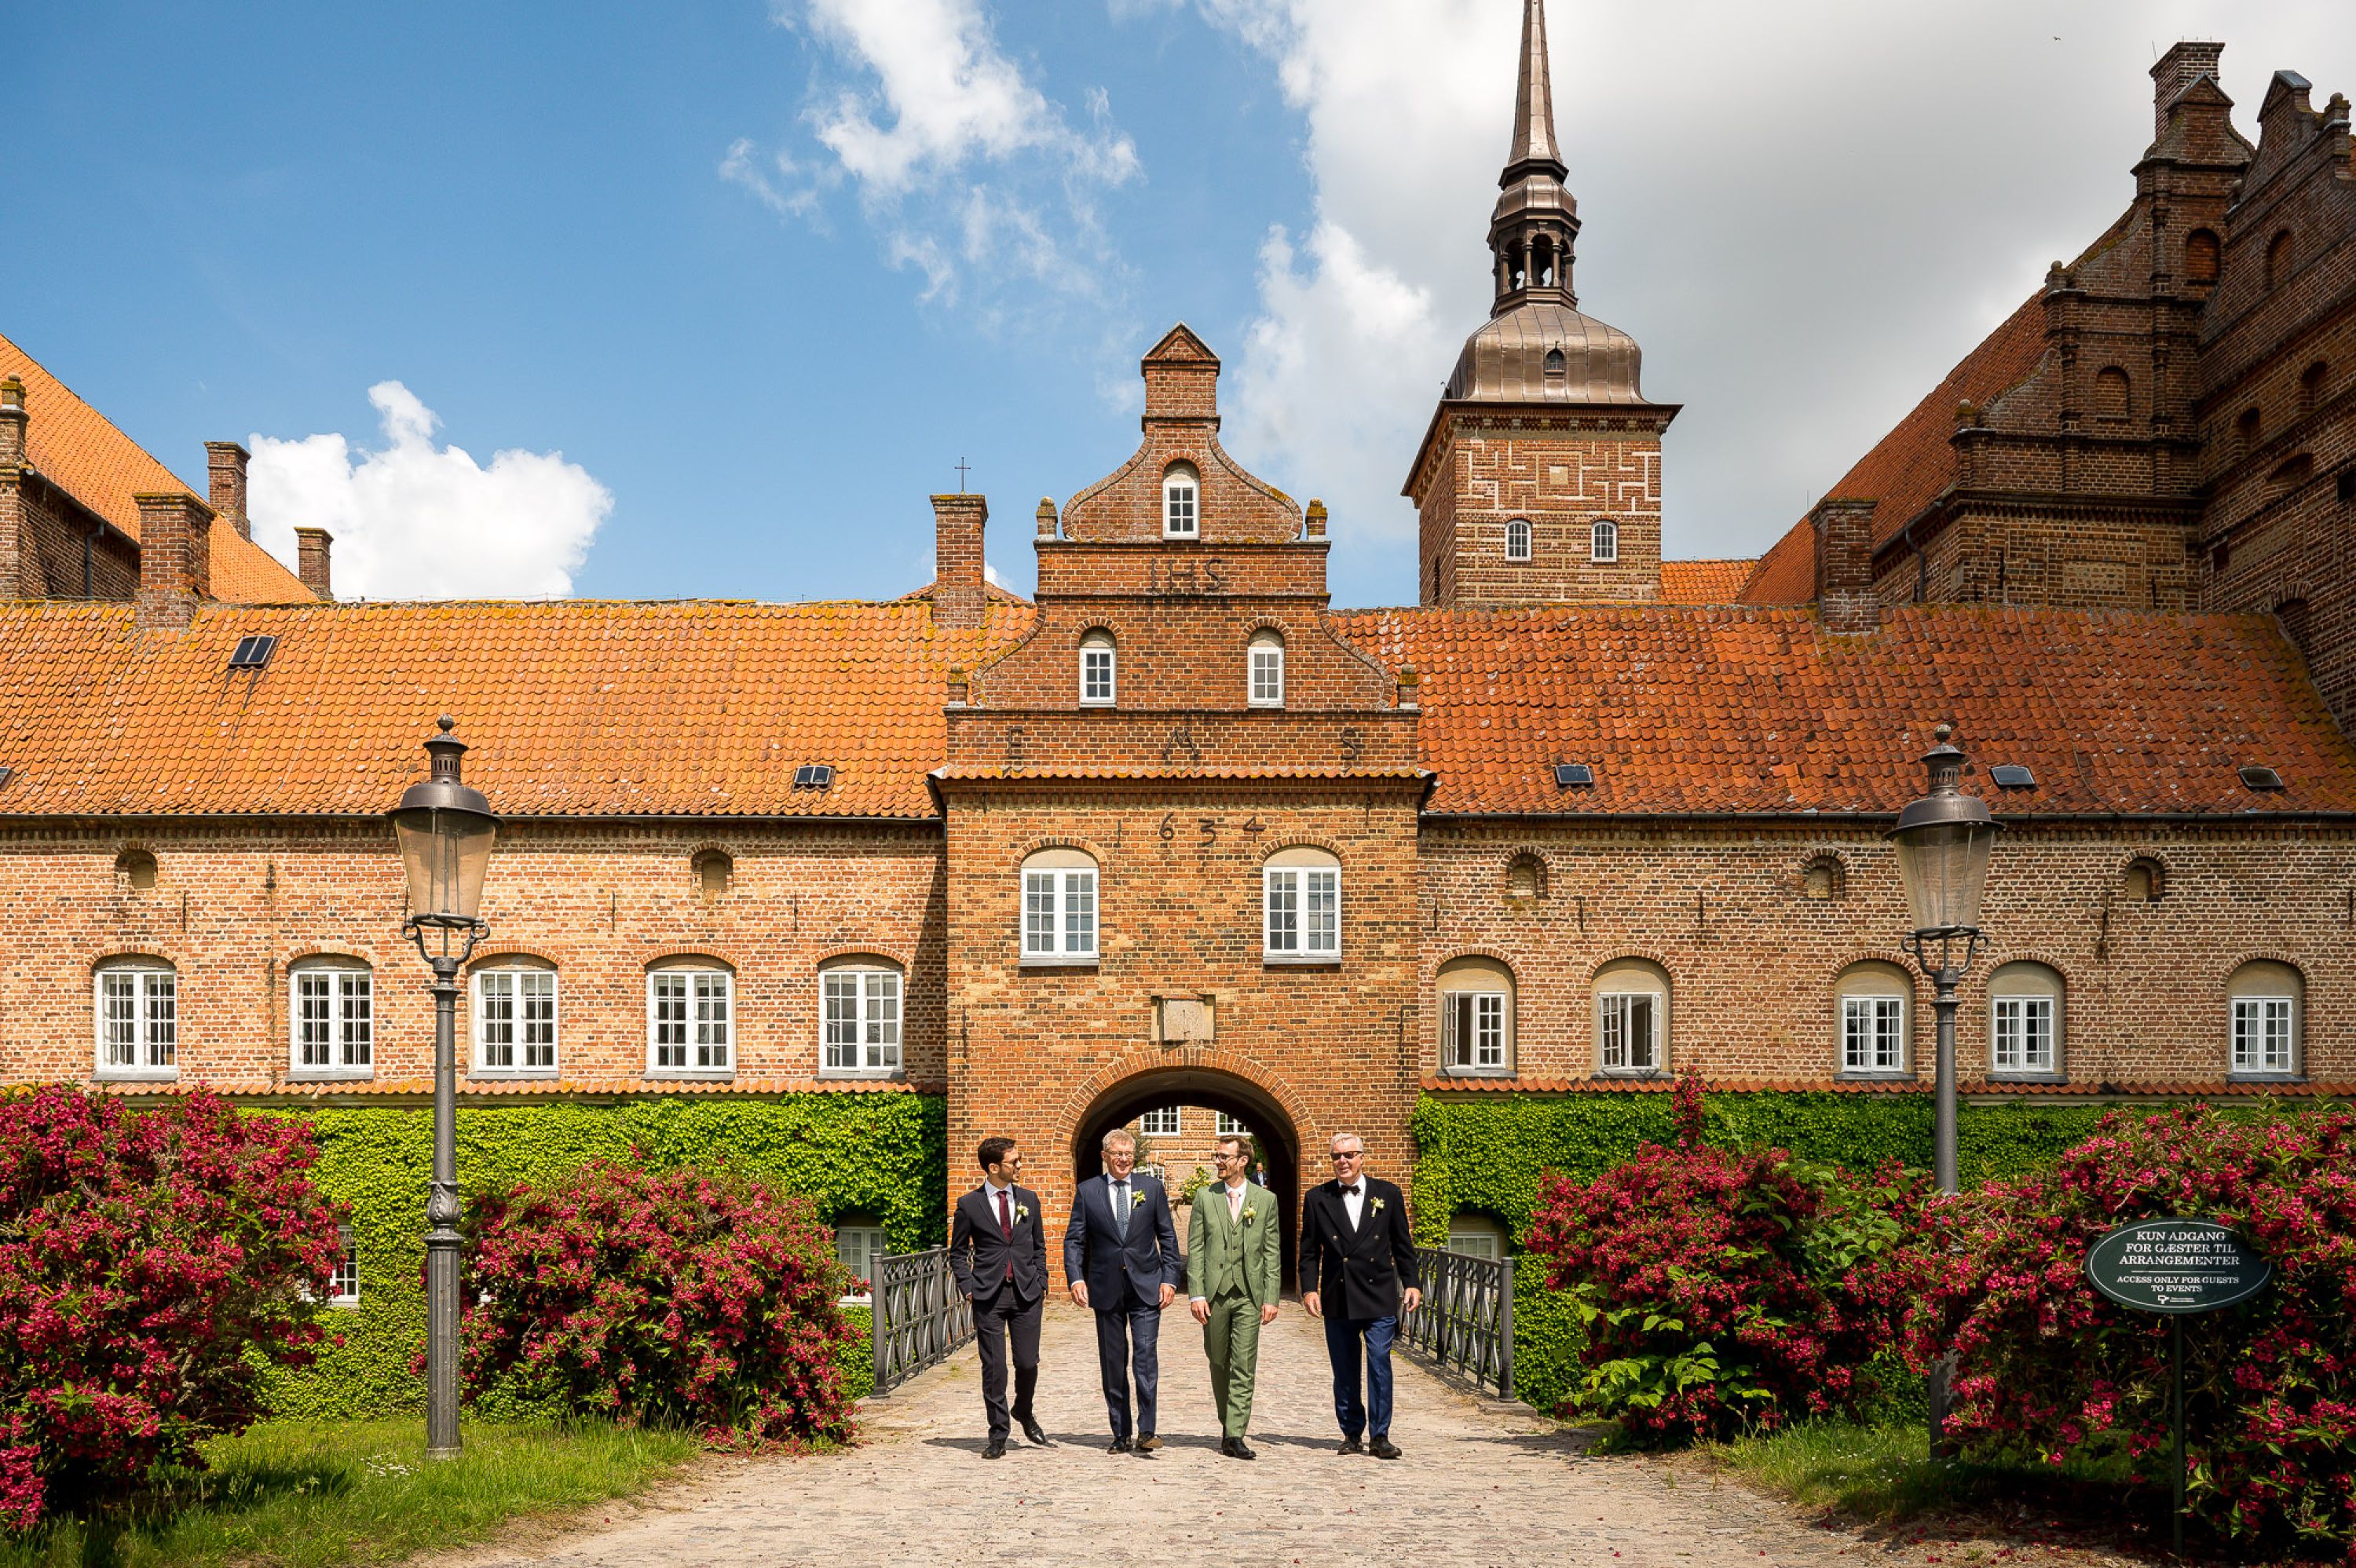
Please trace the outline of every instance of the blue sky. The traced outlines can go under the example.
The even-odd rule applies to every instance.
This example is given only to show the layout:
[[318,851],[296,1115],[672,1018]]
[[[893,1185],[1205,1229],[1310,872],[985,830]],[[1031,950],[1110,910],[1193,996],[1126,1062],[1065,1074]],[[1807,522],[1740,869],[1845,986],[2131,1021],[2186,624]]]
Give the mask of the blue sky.
[[[1108,472],[1135,445],[1135,358],[1172,320],[1187,319],[1226,358],[1226,445],[1283,488],[1334,505],[1339,603],[1411,600],[1413,558],[1398,485],[1456,346],[1486,312],[1481,235],[1507,133],[1517,0],[744,0],[687,5],[11,6],[7,334],[183,475],[199,480],[203,439],[263,437],[274,488],[263,538],[308,519],[337,526],[339,586],[363,592],[823,597],[905,592],[930,574],[929,491],[956,487],[960,457],[994,506],[991,563],[1011,586],[1028,588],[1030,510]],[[2150,126],[2147,67],[2176,36],[2220,36],[2245,132],[2272,69],[2294,65],[2327,94],[2356,88],[2356,7],[1995,4],[1948,16],[1869,5],[1607,6],[1552,0],[1556,91],[1581,218],[1581,306],[1638,336],[1650,395],[1687,405],[1667,445],[1670,553],[1754,554],[1991,325],[2116,214]]]

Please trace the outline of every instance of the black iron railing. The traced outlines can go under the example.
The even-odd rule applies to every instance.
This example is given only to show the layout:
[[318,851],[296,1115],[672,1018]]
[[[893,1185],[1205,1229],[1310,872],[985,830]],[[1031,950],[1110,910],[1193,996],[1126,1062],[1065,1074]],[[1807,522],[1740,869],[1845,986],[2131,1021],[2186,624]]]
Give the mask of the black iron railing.
[[922,1371],[945,1360],[974,1337],[971,1308],[958,1289],[946,1246],[911,1254],[884,1254],[877,1260],[871,1285],[873,1328],[873,1396],[881,1397]]
[[1439,1248],[1419,1247],[1416,1253],[1422,1284],[1422,1306],[1401,1317],[1399,1339],[1403,1348],[1444,1368],[1452,1369],[1505,1399],[1514,1398],[1513,1259],[1483,1257]]

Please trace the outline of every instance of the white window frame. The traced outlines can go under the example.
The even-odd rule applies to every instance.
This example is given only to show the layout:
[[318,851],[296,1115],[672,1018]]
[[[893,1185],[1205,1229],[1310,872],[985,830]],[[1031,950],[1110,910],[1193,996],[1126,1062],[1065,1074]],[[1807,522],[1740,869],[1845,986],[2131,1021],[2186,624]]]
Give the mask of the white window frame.
[[1100,913],[1098,871],[1096,866],[1025,865],[1019,873],[1018,936],[1023,965],[1087,965],[1098,962]]
[[1515,563],[1527,563],[1533,560],[1533,526],[1525,518],[1513,518],[1506,523],[1505,536],[1505,557],[1507,561]]
[[361,1290],[356,1232],[353,1226],[339,1225],[339,1252],[337,1264],[327,1282],[327,1304],[333,1307],[352,1308],[359,1306]]
[[1445,1247],[1449,1251],[1495,1261],[1508,1256],[1509,1243],[1503,1233],[1503,1226],[1483,1217],[1457,1215],[1451,1217]]
[[[2298,997],[2289,994],[2251,992],[2231,997],[2228,1008],[2229,1076],[2238,1079],[2281,1079],[2297,1077],[2298,1071]],[[2275,1065],[2272,1047],[2278,1038],[2281,1049],[2280,1065]],[[2254,1058],[2247,1048],[2254,1042],[2258,1051]]]
[[[1647,987],[1600,991],[1596,995],[1597,1072],[1604,1075],[1641,1077],[1661,1075],[1665,1070],[1665,998],[1661,991]],[[1637,1060],[1636,1042],[1632,1034],[1641,1001],[1647,1026],[1643,1061]]]
[[[490,1079],[552,1079],[559,1076],[562,1060],[562,987],[556,970],[545,966],[493,963],[477,968],[472,977],[472,1061],[468,1075]],[[506,1061],[493,1061],[494,1046],[506,1054]],[[508,1038],[494,1041],[495,1033]],[[544,1053],[545,1061],[532,1060]]]
[[[177,969],[163,963],[110,963],[93,973],[93,1077],[105,1081],[170,1081],[178,1078],[177,1051],[179,1030]],[[130,1059],[120,1062],[110,1062],[110,1026],[119,1021],[128,1029],[120,1044]],[[128,1009],[110,1013],[110,989]]]
[[1175,465],[1166,471],[1162,483],[1162,536],[1168,539],[1195,540],[1201,538],[1200,475],[1189,465]]
[[1442,1070],[1452,1075],[1505,1074],[1511,1072],[1511,997],[1504,990],[1448,989],[1440,994],[1442,1026]]
[[903,1072],[905,991],[903,974],[897,967],[869,964],[845,964],[819,971],[819,1076],[830,1078],[892,1078]]
[[[376,1032],[372,972],[366,964],[349,960],[305,961],[290,966],[288,976],[289,1077],[303,1080],[365,1080],[373,1076],[373,1044]],[[307,1061],[308,1047],[317,1045],[324,1060]],[[318,1039],[310,1039],[315,1025],[321,1026]],[[324,1004],[324,1018],[315,1008]]]
[[[1910,1074],[1908,999],[1902,993],[1858,991],[1840,993],[1837,1017],[1840,1034],[1840,1075],[1847,1077],[1903,1077]],[[1880,1061],[1882,1044],[1894,1040],[1895,1061]]]
[[[1108,633],[1094,631],[1083,635],[1078,648],[1079,700],[1083,707],[1111,707],[1117,704],[1117,644]],[[1091,667],[1100,663],[1101,670]]]
[[1248,1137],[1252,1136],[1249,1129],[1242,1120],[1224,1111],[1215,1112],[1215,1136],[1232,1136]]
[[1616,522],[1611,519],[1595,519],[1590,526],[1590,561],[1600,564],[1616,563],[1618,560],[1618,530]]
[[1183,1136],[1183,1107],[1173,1105],[1146,1110],[1140,1116],[1140,1129],[1141,1136],[1176,1138]]
[[[669,1079],[726,1079],[735,1074],[735,1006],[733,970],[719,964],[669,964],[646,971],[646,1077]],[[677,1062],[664,1061],[666,1052],[677,1051]]]
[[1333,964],[1342,957],[1342,883],[1339,865],[1269,865],[1263,868],[1263,925],[1264,962],[1271,964]]
[[[862,1223],[835,1225],[835,1249],[837,1257],[856,1279],[865,1279],[870,1290],[862,1291],[854,1287],[839,1300],[843,1304],[866,1304],[872,1301],[873,1278],[876,1266],[888,1249],[888,1240],[881,1225]],[[849,1256],[844,1246],[846,1240],[852,1242]],[[853,1262],[853,1254],[861,1261]]]
[[1248,703],[1252,708],[1280,709],[1285,705],[1285,645],[1281,639],[1272,634],[1263,633],[1255,635],[1248,645]]
[[2060,1073],[2060,998],[2045,991],[2022,991],[1993,995],[1990,1003],[1990,1073],[1992,1077],[2051,1078]]

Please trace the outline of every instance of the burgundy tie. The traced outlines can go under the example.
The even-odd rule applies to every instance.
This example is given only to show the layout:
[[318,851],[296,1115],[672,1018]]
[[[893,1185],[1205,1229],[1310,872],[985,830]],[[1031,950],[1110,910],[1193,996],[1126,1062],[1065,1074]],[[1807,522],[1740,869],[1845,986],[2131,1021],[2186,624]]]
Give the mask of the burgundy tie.
[[1005,1189],[999,1189],[997,1196],[1002,1236],[1010,1244],[1006,1277],[1011,1279],[1013,1272],[1011,1251],[1012,1231],[1012,1222],[1009,1207],[1009,1195]]

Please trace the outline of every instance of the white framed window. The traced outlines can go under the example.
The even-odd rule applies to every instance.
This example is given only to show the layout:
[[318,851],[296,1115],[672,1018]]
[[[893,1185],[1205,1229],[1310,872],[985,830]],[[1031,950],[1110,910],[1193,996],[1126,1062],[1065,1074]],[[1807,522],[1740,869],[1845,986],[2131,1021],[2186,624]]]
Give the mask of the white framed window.
[[1172,464],[1165,474],[1162,488],[1163,537],[1175,539],[1193,539],[1200,537],[1199,482],[1195,468],[1183,462]]
[[360,1301],[360,1283],[356,1232],[352,1226],[339,1225],[339,1251],[337,1264],[329,1277],[327,1301],[331,1307],[356,1307]]
[[542,964],[500,963],[478,968],[474,976],[474,1074],[482,1076],[554,1077],[558,1072],[559,995],[557,971]]
[[648,972],[648,1072],[649,1076],[724,1076],[734,1073],[734,1037],[733,972],[709,965],[677,965]]
[[1260,708],[1282,708],[1285,700],[1285,647],[1280,636],[1272,632],[1264,631],[1252,635],[1248,649],[1248,680],[1249,706]]
[[886,1250],[885,1233],[879,1225],[846,1218],[835,1225],[835,1248],[838,1259],[853,1279],[848,1295],[841,1298],[844,1302],[865,1303],[872,1299],[874,1275]]
[[1226,1112],[1215,1113],[1215,1136],[1250,1136],[1250,1130],[1242,1120]]
[[897,968],[854,961],[821,970],[821,1074],[889,1076],[902,1069],[903,976]]
[[1269,962],[1321,963],[1337,961],[1341,954],[1341,869],[1337,859],[1324,851],[1301,848],[1279,851],[1263,869],[1264,958]]
[[1505,559],[1512,562],[1528,562],[1532,558],[1532,530],[1528,520],[1515,517],[1505,524]]
[[95,1076],[102,1079],[167,1080],[177,1077],[177,974],[173,968],[155,961],[112,961],[100,967],[94,975]]
[[1441,965],[1438,977],[1440,1026],[1440,1064],[1442,1072],[1453,1074],[1505,1073],[1513,1070],[1514,982],[1511,971],[1497,960],[1476,956],[1452,960]]
[[1593,986],[1595,1002],[1597,1069],[1601,1074],[1642,1076],[1667,1072],[1668,1011],[1669,988],[1666,974],[1649,961],[1630,958],[1609,963],[1597,975]]
[[2244,964],[2229,979],[2229,1072],[2234,1077],[2291,1077],[2299,1072],[2303,980],[2296,967],[2270,960]]
[[308,959],[292,965],[289,977],[290,1075],[298,1078],[365,1078],[372,1074],[374,1029],[372,975],[365,965],[354,960]]
[[1990,1072],[1993,1076],[2053,1077],[2061,1072],[2063,987],[2060,974],[2039,963],[2018,962],[1999,965],[1990,976]]
[[1176,1137],[1182,1136],[1182,1108],[1174,1105],[1146,1110],[1140,1117],[1140,1131],[1142,1136],[1151,1137]]
[[1445,1249],[1452,1252],[1494,1261],[1505,1258],[1508,1250],[1505,1227],[1498,1221],[1485,1215],[1465,1212],[1451,1216]]
[[1079,677],[1080,703],[1085,706],[1113,706],[1116,700],[1116,649],[1111,635],[1098,629],[1084,635],[1079,645]]
[[1909,1039],[1911,981],[1895,965],[1869,960],[1850,966],[1836,979],[1833,1025],[1837,1072],[1844,1076],[1904,1076],[1911,1072]]
[[1598,519],[1590,527],[1590,560],[1597,563],[1615,563],[1618,558],[1616,522],[1609,519]]
[[1096,962],[1098,955],[1098,872],[1095,861],[1083,851],[1064,849],[1041,851],[1026,859],[1022,869],[1021,957],[1023,964],[1046,965]]

